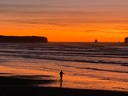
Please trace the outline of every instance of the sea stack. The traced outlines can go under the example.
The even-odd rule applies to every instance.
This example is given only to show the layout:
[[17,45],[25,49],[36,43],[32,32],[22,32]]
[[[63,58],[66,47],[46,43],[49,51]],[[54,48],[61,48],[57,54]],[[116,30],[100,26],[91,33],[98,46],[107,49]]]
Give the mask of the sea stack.
[[97,43],[98,43],[98,40],[96,38],[94,42]]
[[128,43],[128,37],[126,37],[124,41],[124,43]]
[[34,36],[4,36],[0,35],[0,43],[47,43],[48,41],[46,37]]

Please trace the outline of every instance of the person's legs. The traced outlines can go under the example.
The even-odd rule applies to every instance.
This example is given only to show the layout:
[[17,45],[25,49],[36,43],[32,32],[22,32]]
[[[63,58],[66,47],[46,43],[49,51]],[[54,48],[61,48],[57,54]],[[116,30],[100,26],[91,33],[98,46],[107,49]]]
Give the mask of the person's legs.
[[60,80],[62,80],[62,76],[60,76]]

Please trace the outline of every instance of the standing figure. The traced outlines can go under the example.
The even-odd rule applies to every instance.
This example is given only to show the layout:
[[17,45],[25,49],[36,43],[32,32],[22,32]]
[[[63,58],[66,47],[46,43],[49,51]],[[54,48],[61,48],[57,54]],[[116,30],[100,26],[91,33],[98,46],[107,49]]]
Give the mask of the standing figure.
[[62,70],[60,72],[60,80],[62,80],[63,74],[64,74]]

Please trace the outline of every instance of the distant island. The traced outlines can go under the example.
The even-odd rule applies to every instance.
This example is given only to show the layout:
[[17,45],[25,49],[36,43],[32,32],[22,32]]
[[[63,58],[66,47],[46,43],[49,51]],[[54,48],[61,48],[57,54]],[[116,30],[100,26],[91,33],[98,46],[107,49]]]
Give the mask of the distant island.
[[42,36],[43,37],[37,36],[6,36],[0,35],[0,43],[47,43],[48,41],[48,39],[47,38]]
[[124,41],[124,43],[128,43],[128,37],[126,37]]

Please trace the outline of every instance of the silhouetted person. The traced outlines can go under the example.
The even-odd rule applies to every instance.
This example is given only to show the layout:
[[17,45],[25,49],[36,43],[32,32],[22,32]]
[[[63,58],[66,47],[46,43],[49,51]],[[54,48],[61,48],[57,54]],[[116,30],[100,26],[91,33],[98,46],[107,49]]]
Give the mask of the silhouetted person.
[[63,73],[64,74],[62,70],[60,72],[60,79],[61,81],[63,77]]

